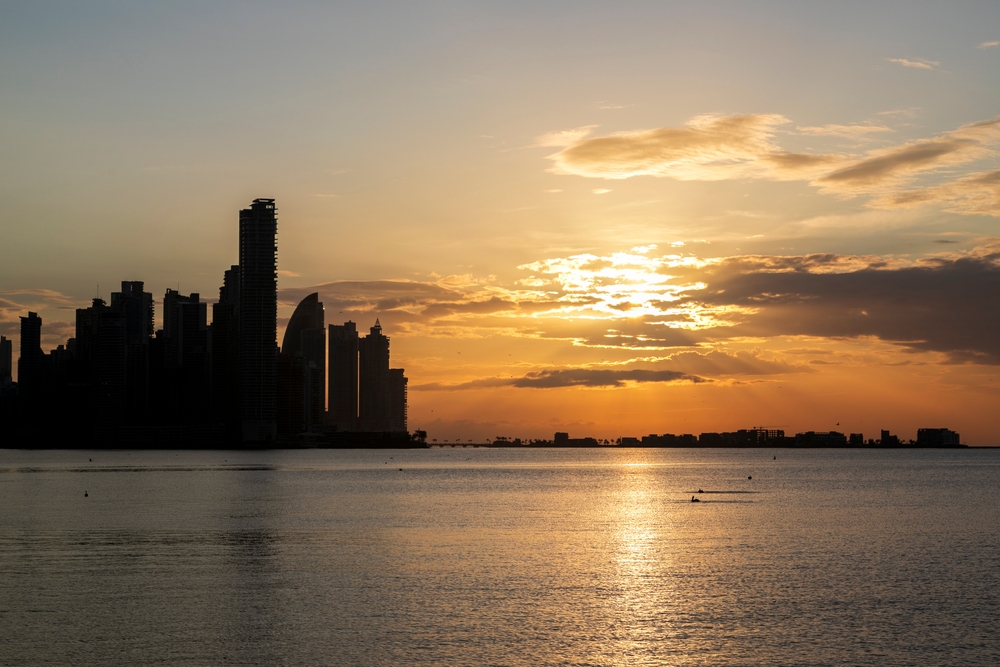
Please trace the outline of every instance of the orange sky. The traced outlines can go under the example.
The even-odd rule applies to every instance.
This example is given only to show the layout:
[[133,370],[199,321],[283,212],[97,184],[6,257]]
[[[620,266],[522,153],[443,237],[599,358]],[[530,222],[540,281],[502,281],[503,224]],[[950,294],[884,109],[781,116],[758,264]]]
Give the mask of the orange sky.
[[48,348],[73,335],[73,310],[125,280],[144,280],[159,302],[167,287],[216,299],[224,270],[237,260],[237,211],[256,197],[276,197],[279,212],[279,285],[283,319],[304,295],[318,290],[330,324],[352,318],[363,332],[379,318],[392,342],[392,359],[410,378],[410,425],[441,441],[497,436],[550,437],[555,430],[607,438],[771,426],[787,431],[836,430],[876,437],[882,427],[911,439],[919,427],[950,427],[972,445],[1000,445],[997,394],[1000,334],[1000,14],[988,6],[804,6],[799,3],[703,3],[690,7],[639,2],[605,6],[555,2],[544,6],[376,3],[359,9],[292,4],[280,8],[215,3],[210,7],[23,6],[5,10],[0,39],[0,333],[17,342],[18,316],[39,310]]

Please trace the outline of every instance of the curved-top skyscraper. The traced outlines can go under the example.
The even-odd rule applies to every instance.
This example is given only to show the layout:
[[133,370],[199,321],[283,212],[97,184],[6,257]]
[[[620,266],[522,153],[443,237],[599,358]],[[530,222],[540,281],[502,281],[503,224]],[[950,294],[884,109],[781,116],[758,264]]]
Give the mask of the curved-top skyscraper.
[[312,293],[304,298],[297,306],[286,328],[278,361],[278,433],[283,436],[321,431],[325,416],[326,362],[326,336],[323,305],[318,299],[318,293]]

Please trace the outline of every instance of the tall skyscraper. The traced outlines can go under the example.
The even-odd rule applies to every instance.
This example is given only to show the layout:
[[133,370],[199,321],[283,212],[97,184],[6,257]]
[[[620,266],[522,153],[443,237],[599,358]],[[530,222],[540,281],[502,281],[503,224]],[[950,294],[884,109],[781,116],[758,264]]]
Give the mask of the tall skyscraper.
[[390,387],[389,378],[389,338],[383,335],[379,319],[370,329],[370,333],[359,341],[359,410],[360,430],[372,432],[389,431],[391,420]]
[[44,355],[40,343],[42,320],[35,312],[29,312],[26,317],[20,317],[20,356],[18,362],[18,374],[19,392],[27,407],[32,407],[32,402],[37,399],[41,392],[44,384]]
[[274,199],[255,199],[249,208],[239,211],[239,265],[240,269],[239,306],[239,371],[240,411],[242,439],[248,442],[262,442],[274,440],[277,434],[277,352],[276,319],[277,314],[276,243],[277,223]]
[[279,360],[278,402],[279,406],[279,433],[286,435],[320,431],[324,420],[325,406],[326,333],[325,328],[323,304],[318,301],[318,293],[313,293],[304,298],[297,306],[286,328]]
[[328,358],[328,423],[339,431],[351,432],[358,430],[358,366],[359,340],[355,322],[349,321],[341,325],[329,325],[328,330],[329,353]]
[[144,291],[144,281],[122,281],[121,292],[111,293],[111,310],[119,314],[123,320],[125,353],[125,381],[123,397],[122,416],[124,422],[140,422],[145,420],[149,410],[149,344],[153,334],[154,306],[152,294]]
[[12,380],[12,341],[3,336],[0,336],[0,383]]

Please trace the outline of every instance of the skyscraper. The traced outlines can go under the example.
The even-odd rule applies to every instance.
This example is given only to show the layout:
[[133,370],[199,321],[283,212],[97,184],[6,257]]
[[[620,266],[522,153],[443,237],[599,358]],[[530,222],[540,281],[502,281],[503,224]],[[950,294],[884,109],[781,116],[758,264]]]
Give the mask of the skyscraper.
[[297,306],[286,328],[279,360],[278,402],[279,406],[279,432],[283,435],[320,431],[324,420],[326,380],[325,376],[326,362],[325,322],[323,304],[318,301],[318,293],[313,293],[304,298]]
[[213,410],[217,421],[226,425],[227,439],[233,439],[240,435],[239,392],[239,318],[239,266],[234,265],[224,273],[224,283],[220,289],[219,301],[212,306],[213,313],[211,329]]
[[122,281],[121,292],[111,293],[111,310],[120,314],[124,325],[125,381],[123,397],[122,415],[125,422],[140,422],[145,420],[149,406],[149,345],[153,332],[154,306],[152,294],[144,291],[144,281]]
[[370,329],[370,333],[359,341],[359,408],[360,430],[370,432],[389,431],[391,419],[389,372],[389,338],[383,335],[379,319]]
[[186,296],[168,288],[164,297],[163,318],[164,327],[162,336],[164,348],[163,369],[167,401],[163,408],[181,414],[181,420],[188,423],[205,423],[209,420],[211,403],[209,330],[207,324],[207,304],[201,301],[198,292]]
[[389,377],[390,421],[388,430],[394,432],[402,432],[407,431],[407,388],[408,380],[405,376],[403,368],[389,368]]
[[44,384],[44,356],[40,343],[42,320],[36,313],[30,311],[26,317],[20,317],[20,356],[18,362],[18,374],[19,392],[25,404],[29,411],[35,407],[34,402],[38,400]]
[[277,315],[276,243],[277,223],[274,199],[255,199],[249,208],[239,211],[239,265],[240,269],[239,306],[239,371],[240,413],[243,441],[263,442],[275,439],[277,432],[277,365],[276,319]]
[[328,423],[339,431],[355,432],[358,428],[358,366],[359,340],[355,322],[349,321],[341,325],[330,325],[328,329],[329,339],[328,372]]
[[0,336],[0,383],[12,380],[12,341],[3,336]]

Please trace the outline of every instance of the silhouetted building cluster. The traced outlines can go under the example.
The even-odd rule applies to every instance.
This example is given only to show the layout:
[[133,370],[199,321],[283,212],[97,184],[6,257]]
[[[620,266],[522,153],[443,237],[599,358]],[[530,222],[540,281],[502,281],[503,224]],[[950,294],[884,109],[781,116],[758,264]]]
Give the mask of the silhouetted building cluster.
[[383,432],[407,432],[407,380],[402,369],[390,368],[390,339],[383,334],[380,322],[378,318],[367,336],[359,339],[355,322],[329,326],[329,404],[328,419],[330,426],[340,431]]
[[[327,345],[323,306],[315,292],[301,301],[289,321],[280,350],[277,345],[277,220],[274,199],[257,199],[239,214],[239,263],[225,271],[218,301],[212,305],[212,322],[208,323],[208,305],[199,294],[167,289],[163,299],[162,329],[154,331],[154,300],[141,281],[124,281],[108,302],[100,298],[76,311],[75,336],[46,355],[41,346],[43,320],[33,311],[22,317],[17,384],[12,381],[12,341],[0,336],[0,438],[12,435],[21,446],[215,446],[243,443],[251,445],[308,440],[345,443],[344,434],[362,430],[370,435],[360,440],[378,446],[406,441],[406,379],[402,369],[389,369],[389,339],[382,334],[379,321],[360,342],[352,322],[330,329],[330,410],[327,414]],[[397,434],[383,439],[374,433]]]
[[651,434],[640,438],[623,436],[614,442],[604,441],[590,437],[580,438],[570,438],[567,432],[556,432],[552,440],[539,440],[523,441],[519,438],[499,437],[488,444],[495,447],[527,446],[534,447],[600,447],[604,446],[657,448],[662,447],[718,448],[752,447],[834,448],[855,447],[888,448],[923,447],[927,448],[962,447],[959,434],[948,429],[928,428],[919,429],[917,439],[904,442],[884,429],[879,440],[872,439],[865,442],[862,434],[852,434],[848,437],[838,432],[804,432],[791,436],[786,436],[784,431],[757,427],[733,432],[708,432],[698,435]]

